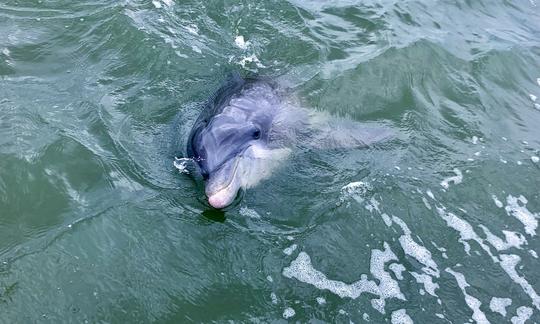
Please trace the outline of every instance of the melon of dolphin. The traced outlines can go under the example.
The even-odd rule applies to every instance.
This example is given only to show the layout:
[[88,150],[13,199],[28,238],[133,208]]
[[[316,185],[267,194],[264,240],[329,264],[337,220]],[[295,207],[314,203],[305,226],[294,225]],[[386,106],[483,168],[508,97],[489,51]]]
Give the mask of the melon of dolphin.
[[311,146],[319,148],[365,147],[390,137],[392,133],[387,127],[371,126],[303,108],[287,95],[273,82],[261,79],[245,79],[234,73],[206,104],[191,130],[187,145],[187,156],[196,161],[205,182],[205,193],[211,206],[218,209],[226,207],[232,203],[240,189],[251,188],[270,176],[273,170],[285,161],[295,147],[304,146]]

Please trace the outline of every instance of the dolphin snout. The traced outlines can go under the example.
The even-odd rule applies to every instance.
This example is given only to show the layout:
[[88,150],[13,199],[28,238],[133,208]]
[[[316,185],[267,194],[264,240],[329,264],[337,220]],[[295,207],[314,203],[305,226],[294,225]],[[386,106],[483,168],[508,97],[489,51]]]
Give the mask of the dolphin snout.
[[221,209],[226,207],[231,204],[236,196],[236,191],[230,190],[229,188],[225,188],[213,194],[209,195],[207,193],[208,199],[208,201],[211,206],[217,209]]

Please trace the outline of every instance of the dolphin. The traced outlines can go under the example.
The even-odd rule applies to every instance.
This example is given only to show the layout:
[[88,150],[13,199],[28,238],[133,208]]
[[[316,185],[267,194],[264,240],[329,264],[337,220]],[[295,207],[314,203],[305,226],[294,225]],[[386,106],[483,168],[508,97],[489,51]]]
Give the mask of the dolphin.
[[235,199],[239,191],[253,187],[271,176],[272,172],[290,156],[294,148],[305,147],[326,149],[366,147],[392,137],[390,128],[363,124],[305,108],[291,95],[272,80],[260,78],[243,78],[237,73],[230,75],[221,87],[206,103],[191,130],[187,142],[187,157],[195,161],[205,184],[205,192],[209,204],[216,209],[221,209],[230,205]]

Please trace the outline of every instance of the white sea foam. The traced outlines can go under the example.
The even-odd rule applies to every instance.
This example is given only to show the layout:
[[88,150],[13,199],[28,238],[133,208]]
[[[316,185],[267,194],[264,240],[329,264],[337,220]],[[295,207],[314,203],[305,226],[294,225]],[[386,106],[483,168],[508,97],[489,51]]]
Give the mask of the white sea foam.
[[380,204],[374,197],[372,197],[365,207],[371,212],[374,210],[378,212],[380,214],[381,212],[379,208]]
[[513,247],[520,249],[523,244],[527,244],[526,238],[521,234],[516,232],[503,230],[502,232],[505,236],[504,240],[493,234],[487,227],[483,225],[478,225],[482,229],[486,235],[486,239],[497,251],[501,251],[506,250]]
[[297,248],[297,244],[294,244],[289,247],[285,248],[283,251],[283,253],[287,255],[291,255]]
[[540,162],[540,157],[536,156],[531,156],[531,159],[533,163],[537,163]]
[[354,299],[358,298],[362,293],[367,292],[377,294],[377,286],[374,281],[367,280],[367,275],[362,275],[361,279],[351,284],[347,284],[340,281],[328,279],[325,274],[317,270],[312,266],[310,256],[304,252],[300,252],[296,259],[291,262],[290,266],[283,269],[283,275],[288,278],[294,278],[300,281],[314,286],[319,289],[328,290],[337,295],[343,298],[347,297]]
[[441,252],[442,252],[443,257],[448,258],[446,257],[445,257],[447,249],[443,247],[439,247],[435,242],[431,241],[432,245],[438,250]]
[[317,297],[316,300],[319,305],[327,304],[326,303],[326,299],[323,297]]
[[271,300],[272,304],[277,304],[278,302],[277,296],[273,291],[270,295]]
[[456,175],[445,179],[441,182],[441,186],[446,189],[450,188],[449,187],[449,183],[452,182],[453,184],[457,184],[461,183],[463,179],[463,175],[461,171],[459,169],[455,168],[454,167],[453,171]]
[[393,312],[392,311],[391,318],[391,323],[394,324],[412,324],[413,322],[412,320],[406,312],[406,310],[405,309],[401,309]]
[[390,217],[385,213],[382,213],[381,216],[386,226],[388,226],[388,227],[392,225],[392,221]]
[[435,200],[433,193],[432,194],[431,190],[427,189],[429,190],[426,190],[426,194],[433,200]]
[[432,208],[428,201],[425,197],[422,197],[422,200],[425,206],[428,210],[431,210]]
[[410,272],[415,278],[417,282],[417,283],[421,284],[420,283],[424,285],[424,289],[431,295],[437,297],[437,294],[435,293],[435,289],[439,288],[439,285],[437,283],[433,283],[432,278],[432,277],[426,274],[421,274],[414,272]]
[[517,198],[510,195],[507,198],[507,205],[505,209],[508,215],[515,217],[517,219],[524,225],[526,233],[532,236],[536,235],[536,230],[538,226],[538,220],[535,218],[539,217],[537,213],[533,214],[526,208],[526,204],[528,203],[527,199],[521,195]]
[[509,298],[504,298],[492,297],[491,301],[489,306],[492,312],[495,312],[501,314],[504,318],[506,315],[506,307],[510,306],[512,304],[512,300]]
[[284,319],[288,319],[292,317],[296,314],[294,309],[290,307],[287,307],[284,311],[282,316],[283,316]]
[[495,196],[493,193],[492,198],[495,204],[498,208],[502,208],[503,207],[503,203],[498,199],[496,195]]
[[478,243],[482,248],[485,251],[491,256],[493,260],[497,260],[492,254],[489,248],[477,234],[474,230],[472,226],[466,221],[458,217],[454,214],[450,212],[445,212],[447,211],[443,208],[436,207],[439,214],[446,222],[448,226],[454,229],[459,232],[460,236],[459,242],[461,242],[464,246],[465,252],[470,255],[470,246],[467,241],[472,240]]
[[303,251],[299,253],[296,259],[291,262],[290,266],[284,268],[282,274],[288,278],[294,278],[302,282],[312,285],[318,289],[327,290],[343,298],[347,297],[354,299],[358,298],[363,293],[368,293],[377,295],[381,298],[372,300],[372,305],[379,311],[384,312],[385,299],[390,298],[395,298],[405,300],[404,295],[400,291],[398,283],[384,269],[385,264],[390,261],[398,259],[385,241],[384,246],[384,250],[372,250],[370,262],[370,271],[374,278],[379,281],[379,286],[373,280],[368,280],[366,275],[362,274],[360,280],[349,284],[340,281],[328,279],[324,273],[315,269],[312,264],[309,255]]
[[471,140],[472,144],[475,144],[475,146],[478,142],[478,138],[477,136],[473,136]]
[[517,314],[511,318],[511,320],[512,324],[525,324],[527,320],[531,317],[533,313],[533,309],[529,307],[523,306],[522,306],[517,309]]
[[152,3],[155,7],[159,9],[160,8],[162,7],[161,3],[159,1],[155,0],[153,1],[152,2]]
[[389,265],[389,269],[394,272],[395,275],[398,280],[403,280],[403,277],[402,272],[406,270],[404,266],[401,264],[397,263],[393,263]]
[[529,94],[529,96],[531,100],[531,101],[535,102],[537,100],[537,96],[533,95],[534,94]]
[[253,209],[252,209],[245,206],[241,207],[239,211],[240,215],[254,219],[261,219],[261,216]]
[[511,255],[500,254],[501,266],[514,282],[521,286],[524,291],[532,300],[533,305],[540,311],[540,296],[536,292],[529,282],[523,277],[519,276],[515,268],[521,260],[520,256],[515,255]]
[[392,220],[396,223],[403,229],[404,235],[400,236],[399,239],[400,244],[405,253],[406,254],[412,257],[425,266],[421,269],[430,275],[438,277],[439,275],[439,270],[437,265],[433,259],[431,253],[428,249],[414,241],[412,238],[410,230],[403,220],[393,215]]
[[446,271],[454,276],[461,290],[465,297],[465,302],[473,312],[472,319],[478,323],[481,324],[485,323],[489,323],[484,313],[480,310],[481,302],[476,298],[472,296],[467,293],[465,288],[469,286],[464,277],[461,273],[454,271],[449,268],[445,268]]
[[384,241],[384,250],[380,250],[374,249],[372,252],[370,262],[370,271],[375,278],[379,280],[380,283],[378,287],[379,292],[378,293],[383,299],[390,298],[396,298],[400,299],[405,300],[404,296],[401,292],[398,283],[391,277],[389,273],[384,270],[384,265],[388,262],[394,260],[398,260],[396,255],[392,251],[389,245]]
[[373,299],[371,300],[371,304],[374,309],[378,311],[382,314],[385,314],[385,310],[384,309],[386,304],[384,299],[380,298],[378,299]]
[[529,250],[529,252],[534,258],[538,258],[538,256],[536,252],[537,251],[532,250]]

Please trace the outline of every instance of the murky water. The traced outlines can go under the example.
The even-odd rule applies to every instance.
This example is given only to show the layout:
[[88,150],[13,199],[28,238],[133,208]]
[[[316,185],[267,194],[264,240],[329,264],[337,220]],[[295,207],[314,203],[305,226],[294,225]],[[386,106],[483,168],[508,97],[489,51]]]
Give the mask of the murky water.
[[[0,6],[0,322],[220,322],[323,321],[327,322],[458,323],[540,322],[540,228],[540,4],[537,0],[499,1],[243,1],[1,1]],[[184,139],[171,128],[177,115],[182,125],[190,125],[198,115],[200,104],[216,89],[227,72],[234,70],[283,77],[306,106],[357,120],[389,123],[397,130],[398,140],[370,149],[296,151],[288,162],[258,188],[247,191],[240,203],[223,214],[207,210],[201,186],[175,168],[170,146]]]

